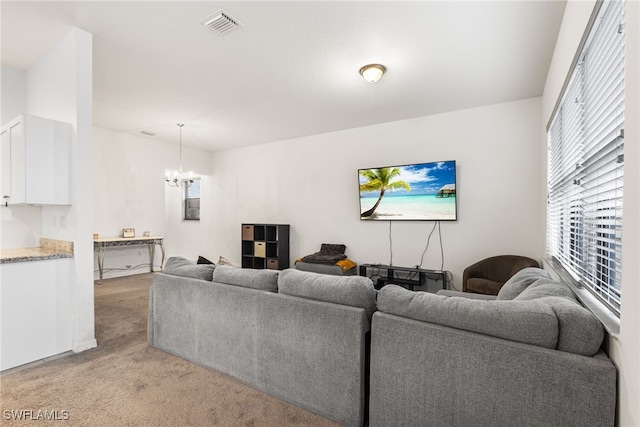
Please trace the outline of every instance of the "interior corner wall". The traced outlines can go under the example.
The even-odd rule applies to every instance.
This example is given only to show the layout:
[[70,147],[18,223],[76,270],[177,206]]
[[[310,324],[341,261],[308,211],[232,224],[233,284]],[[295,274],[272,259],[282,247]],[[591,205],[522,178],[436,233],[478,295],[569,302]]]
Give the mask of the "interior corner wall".
[[[72,346],[73,351],[81,351],[96,346],[94,322],[93,277],[92,271],[93,245],[91,238],[93,210],[93,187],[92,96],[92,35],[75,27],[27,71],[26,113],[72,124],[74,130],[71,149],[72,207],[42,207],[42,237],[74,241],[74,252],[72,278],[73,341]],[[61,216],[65,217],[64,225],[58,220]]]
[[0,123],[4,125],[19,115],[26,111],[26,71],[6,66],[2,66],[0,71],[1,77],[1,86],[2,92],[0,114]]
[[[13,205],[8,207],[0,206],[0,248],[16,248],[37,246],[42,232],[42,215],[41,208]],[[0,122],[3,126],[26,111],[27,83],[27,71],[3,66],[1,66],[1,103]]]
[[317,251],[322,243],[344,243],[347,247],[347,256],[358,263],[391,263],[400,266],[419,265],[435,222],[429,221],[361,221],[359,213],[358,169],[434,161],[457,160],[458,221],[440,223],[444,261],[441,256],[438,229],[432,236],[422,264],[422,268],[452,271],[455,286],[459,288],[464,267],[486,257],[503,254],[520,254],[541,260],[544,250],[544,229],[545,187],[542,175],[545,150],[539,143],[543,136],[540,129],[541,98],[524,100],[342,131],[215,153],[213,160],[213,177],[216,199],[221,207],[216,213],[212,245],[216,253],[240,264],[240,228],[242,223],[283,223],[291,225],[291,260]]
[[[625,125],[624,200],[623,205],[624,213],[622,237],[623,249],[620,330],[619,336],[608,338],[609,355],[618,369],[617,426],[640,426],[640,366],[637,362],[640,355],[640,303],[640,265],[638,261],[640,255],[640,180],[640,3],[636,1],[625,1],[625,37],[626,49],[625,72]],[[543,111],[541,129],[545,127],[550,118],[582,36],[585,30],[595,3],[591,1],[569,1],[566,7],[554,54],[547,78],[543,98]]]
[[[136,136],[94,126],[94,206],[93,233],[97,233],[102,237],[120,237],[123,228],[134,228],[137,237],[149,230],[151,236],[163,236],[167,257],[176,255],[196,260],[198,255],[210,256],[210,226],[217,216],[217,209],[211,196],[212,186],[210,182],[211,153],[183,146],[183,165],[185,170],[193,171],[195,175],[201,177],[202,217],[201,221],[184,221],[181,216],[182,198],[182,189],[169,187],[164,180],[165,170],[177,169],[179,161],[179,148],[177,143],[168,143],[141,136]],[[109,251],[105,259],[105,278],[149,272],[149,251],[143,245]],[[161,251],[156,250],[154,264],[156,271],[162,262]],[[97,259],[94,259],[94,278],[98,278]]]
[[619,415],[620,425],[640,425],[640,367],[637,362],[640,355],[640,288],[640,262],[640,208],[640,3],[636,1],[627,1],[625,23],[626,34],[625,95],[625,114],[626,118],[625,129],[625,181],[623,233],[623,249],[622,304],[620,337],[611,341],[610,346],[613,359],[619,367]]

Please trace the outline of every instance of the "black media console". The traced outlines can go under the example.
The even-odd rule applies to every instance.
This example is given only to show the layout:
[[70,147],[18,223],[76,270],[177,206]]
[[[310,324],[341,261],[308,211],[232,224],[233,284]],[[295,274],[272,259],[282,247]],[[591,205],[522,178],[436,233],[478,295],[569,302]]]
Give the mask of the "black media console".
[[448,271],[393,266],[378,264],[363,264],[359,266],[359,275],[369,277],[374,283],[375,289],[380,289],[387,284],[394,284],[402,286],[412,290],[416,287],[420,287],[420,290],[435,292],[439,289],[438,282],[441,284],[441,289],[447,289],[448,281]]

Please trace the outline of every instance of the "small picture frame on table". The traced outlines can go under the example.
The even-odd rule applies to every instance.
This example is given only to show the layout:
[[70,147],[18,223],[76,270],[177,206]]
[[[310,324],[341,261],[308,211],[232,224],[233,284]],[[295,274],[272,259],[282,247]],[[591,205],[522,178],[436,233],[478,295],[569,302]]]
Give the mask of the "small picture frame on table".
[[122,237],[125,238],[131,238],[135,237],[135,229],[133,228],[123,228],[122,233]]

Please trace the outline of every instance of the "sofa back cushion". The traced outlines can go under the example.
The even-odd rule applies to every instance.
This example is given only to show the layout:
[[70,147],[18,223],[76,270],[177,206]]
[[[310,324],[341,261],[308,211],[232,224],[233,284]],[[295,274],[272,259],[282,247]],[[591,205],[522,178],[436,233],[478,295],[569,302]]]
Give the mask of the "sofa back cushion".
[[293,269],[286,269],[281,272],[278,281],[278,287],[280,293],[304,298],[363,308],[370,319],[376,309],[375,292],[372,281],[368,278],[360,276],[343,276],[327,275]]
[[512,300],[531,285],[535,280],[542,278],[550,278],[549,273],[543,269],[534,267],[529,267],[519,271],[509,279],[504,284],[499,291],[496,298],[498,300]]
[[189,277],[209,281],[211,281],[216,267],[216,264],[198,264],[183,257],[171,257],[168,258],[162,271],[163,273],[171,275]]
[[550,306],[538,301],[492,301],[442,296],[424,292],[413,292],[396,285],[386,285],[379,292],[377,302],[378,311],[417,320],[524,343],[555,349],[558,338],[558,323],[556,315]]
[[563,351],[588,356],[592,356],[598,352],[604,338],[604,330],[600,322],[595,315],[581,305],[577,300],[573,292],[566,284],[550,279],[541,278],[533,282],[530,286],[514,299],[514,301],[537,301],[549,305],[553,310],[558,319],[559,331],[557,349]]
[[215,270],[212,279],[214,282],[243,287],[272,292],[278,292],[278,279],[279,271],[266,269],[250,269],[240,268],[224,265],[219,265]]

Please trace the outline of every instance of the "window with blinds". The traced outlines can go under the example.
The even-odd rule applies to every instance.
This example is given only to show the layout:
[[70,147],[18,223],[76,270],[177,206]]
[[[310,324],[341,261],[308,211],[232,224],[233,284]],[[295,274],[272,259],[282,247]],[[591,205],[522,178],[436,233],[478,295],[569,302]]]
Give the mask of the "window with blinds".
[[548,172],[547,251],[582,285],[588,288],[611,310],[618,315],[620,311],[622,239],[624,140],[624,67],[625,51],[624,28],[624,1],[602,1],[597,4],[590,27],[587,31],[568,81],[548,127]]
[[200,220],[200,178],[195,178],[193,179],[183,181],[184,195],[183,208],[184,206],[183,217],[184,220]]

